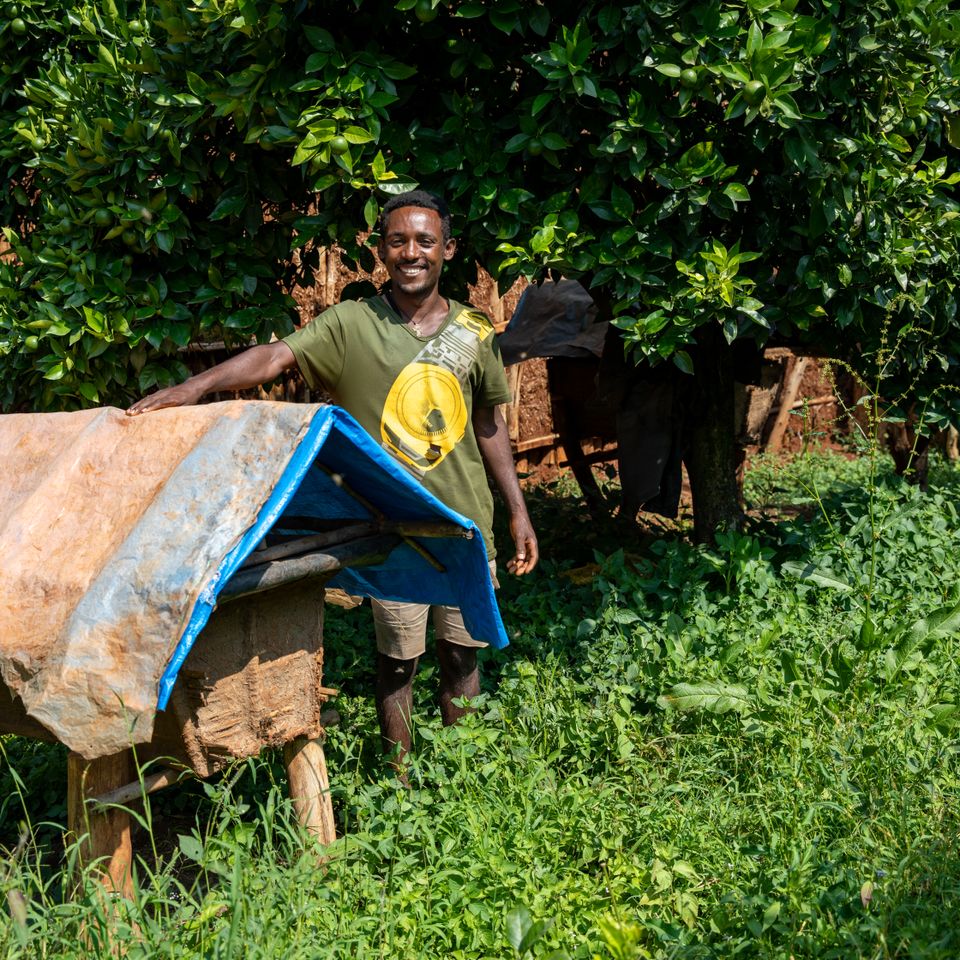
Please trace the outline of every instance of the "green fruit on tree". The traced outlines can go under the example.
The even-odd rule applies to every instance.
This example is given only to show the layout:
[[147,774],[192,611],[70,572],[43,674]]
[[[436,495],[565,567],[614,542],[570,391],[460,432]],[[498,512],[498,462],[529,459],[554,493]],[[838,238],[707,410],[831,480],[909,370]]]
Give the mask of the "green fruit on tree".
[[849,169],[843,177],[845,184],[852,187],[859,183],[861,176],[860,172],[856,169]]
[[38,348],[39,342],[39,337],[32,335],[24,339],[24,346],[25,350],[32,352]]
[[916,133],[917,125],[915,120],[910,117],[906,117],[897,125],[897,132],[905,136],[910,136]]
[[137,241],[136,233],[132,230],[124,230],[120,235],[122,242],[129,247],[136,245]]
[[122,258],[122,263],[124,267],[130,267],[133,265],[134,259],[131,254],[125,254]]
[[682,71],[679,78],[681,86],[686,89],[693,89],[697,87],[699,83],[699,76],[697,71],[692,68],[687,68]]
[[757,80],[751,80],[743,86],[742,93],[744,101],[751,107],[756,107],[760,105],[766,97],[767,91],[763,81]]
[[144,27],[142,22],[138,20],[129,21],[128,28],[131,34],[142,34],[144,30]]
[[415,9],[415,16],[422,22],[427,23],[433,21],[438,15],[438,8],[433,6],[432,0],[418,0]]
[[21,17],[15,17],[10,23],[10,29],[15,35],[22,36],[27,33],[27,24]]
[[38,151],[44,149],[46,146],[46,142],[43,138],[39,137],[34,137],[31,141],[31,145],[33,149]]
[[543,153],[544,145],[539,139],[533,138],[527,143],[527,151],[530,156],[538,156]]
[[329,145],[331,152],[335,155],[344,155],[349,149],[349,144],[345,137],[341,135],[337,135],[330,140]]
[[94,217],[94,222],[97,227],[105,228],[110,226],[113,221],[113,214],[107,209],[101,208],[96,210]]

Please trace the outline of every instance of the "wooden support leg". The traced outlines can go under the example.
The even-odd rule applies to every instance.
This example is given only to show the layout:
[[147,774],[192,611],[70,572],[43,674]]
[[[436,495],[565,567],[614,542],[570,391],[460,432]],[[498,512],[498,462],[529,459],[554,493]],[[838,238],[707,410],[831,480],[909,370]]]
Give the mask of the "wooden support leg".
[[130,814],[114,808],[96,813],[85,801],[90,798],[130,783],[134,776],[131,750],[124,750],[119,753],[89,761],[74,753],[68,755],[67,778],[67,808],[68,830],[73,840],[81,839],[80,864],[97,863],[107,891],[133,898],[131,822]]
[[336,838],[335,827],[326,762],[321,739],[298,738],[284,746],[284,760],[288,774],[289,792],[300,823],[323,844],[332,843]]

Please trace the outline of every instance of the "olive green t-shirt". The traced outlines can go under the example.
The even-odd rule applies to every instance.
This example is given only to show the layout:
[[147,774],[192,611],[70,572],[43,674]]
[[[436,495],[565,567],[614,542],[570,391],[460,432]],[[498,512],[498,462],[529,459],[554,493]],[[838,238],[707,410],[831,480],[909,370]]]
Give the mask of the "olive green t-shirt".
[[346,409],[379,444],[420,479],[425,487],[447,505],[476,522],[484,538],[489,558],[495,555],[492,533],[493,501],[472,424],[474,407],[491,407],[511,400],[492,324],[484,314],[451,300],[447,319],[432,337],[419,337],[379,296],[363,301],[348,301],[332,307],[283,341],[290,347],[310,388],[325,387],[338,405]]

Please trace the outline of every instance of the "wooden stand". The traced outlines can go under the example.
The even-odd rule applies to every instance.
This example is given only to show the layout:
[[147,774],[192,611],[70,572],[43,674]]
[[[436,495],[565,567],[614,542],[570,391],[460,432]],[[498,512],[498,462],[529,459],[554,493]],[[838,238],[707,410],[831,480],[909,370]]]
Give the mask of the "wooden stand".
[[[68,755],[67,778],[67,813],[69,842],[79,842],[78,871],[87,865],[95,865],[107,893],[131,898],[133,894],[131,822],[130,814],[121,808],[102,808],[104,803],[128,803],[139,798],[142,788],[148,793],[174,782],[179,776],[173,771],[165,771],[145,779],[143,786],[136,779],[132,751],[126,751],[89,761],[74,752]],[[284,760],[288,776],[288,789],[300,824],[323,845],[330,844],[336,839],[335,823],[322,737],[315,739],[299,737],[283,746]]]
[[107,891],[130,898],[133,894],[132,865],[131,819],[129,813],[120,809],[94,810],[87,800],[127,784],[135,776],[131,751],[125,750],[119,753],[89,761],[74,753],[69,754],[67,764],[67,810],[68,830],[71,840],[79,842],[78,868],[90,864],[95,864]]
[[284,746],[284,760],[288,776],[288,790],[301,825],[322,844],[332,843],[336,838],[335,826],[329,781],[322,743],[322,739],[310,739],[301,737],[294,740]]

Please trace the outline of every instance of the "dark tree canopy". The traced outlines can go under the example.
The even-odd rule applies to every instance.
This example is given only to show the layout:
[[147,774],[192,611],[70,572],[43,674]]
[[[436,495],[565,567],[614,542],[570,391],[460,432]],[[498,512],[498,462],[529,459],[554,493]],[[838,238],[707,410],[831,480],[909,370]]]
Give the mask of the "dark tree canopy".
[[863,358],[895,345],[887,393],[931,402],[939,417],[951,416],[958,350],[956,158],[960,16],[946,0],[860,3],[785,2],[535,3],[504,0],[453,3],[226,0],[76,3],[30,0],[9,5],[0,35],[0,161],[9,189],[0,202],[13,253],[0,267],[0,362],[3,409],[49,409],[128,399],[183,373],[176,351],[198,337],[243,343],[290,331],[295,311],[287,292],[295,278],[309,278],[318,246],[334,241],[367,266],[372,253],[357,241],[357,228],[372,227],[384,198],[416,183],[445,194],[453,209],[463,248],[508,284],[518,275],[556,272],[583,278],[613,316],[634,356],[692,369],[691,350],[708,326],[726,342],[784,337],[810,341],[828,353]]

